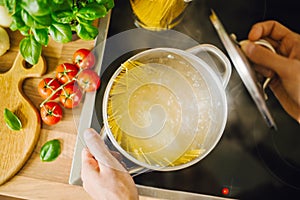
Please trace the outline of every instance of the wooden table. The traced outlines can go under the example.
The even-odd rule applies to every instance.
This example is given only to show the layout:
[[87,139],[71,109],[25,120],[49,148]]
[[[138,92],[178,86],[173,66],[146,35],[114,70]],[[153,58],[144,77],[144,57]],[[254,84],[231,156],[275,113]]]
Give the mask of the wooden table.
[[[39,200],[44,199],[69,199],[88,200],[92,198],[85,192],[83,188],[79,186],[70,185],[68,182],[71,166],[76,138],[77,132],[76,125],[74,118],[79,117],[74,115],[73,111],[69,109],[64,109],[64,116],[61,122],[53,126],[42,124],[39,140],[32,154],[27,162],[19,172],[14,177],[4,184],[0,186],[0,196],[6,196],[25,199],[35,199]],[[55,73],[55,69],[58,64],[65,62],[71,62],[72,55],[79,47],[92,49],[94,45],[94,41],[86,41],[78,40],[62,45],[51,40],[48,46],[43,48],[43,55],[46,60],[48,68],[46,74],[40,78],[31,78],[26,80],[23,85],[24,92],[38,109],[40,103],[44,100],[37,94],[37,86],[40,80],[45,77],[54,77]],[[19,32],[13,32],[7,29],[8,30],[11,42],[11,48],[5,55],[0,57],[0,72],[6,71],[11,67],[16,56],[19,50],[19,43],[22,37]],[[45,142],[56,138],[62,140],[62,153],[54,162],[41,162],[39,155],[41,147]],[[152,199],[154,198],[142,197],[140,199]]]

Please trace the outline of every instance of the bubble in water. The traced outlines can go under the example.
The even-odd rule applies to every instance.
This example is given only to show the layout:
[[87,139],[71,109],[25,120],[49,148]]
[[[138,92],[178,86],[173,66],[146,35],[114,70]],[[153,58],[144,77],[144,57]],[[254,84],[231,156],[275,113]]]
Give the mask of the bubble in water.
[[200,85],[198,81],[195,81],[192,86],[196,88],[199,87],[200,87]]
[[174,59],[174,56],[170,54],[166,57],[170,59]]

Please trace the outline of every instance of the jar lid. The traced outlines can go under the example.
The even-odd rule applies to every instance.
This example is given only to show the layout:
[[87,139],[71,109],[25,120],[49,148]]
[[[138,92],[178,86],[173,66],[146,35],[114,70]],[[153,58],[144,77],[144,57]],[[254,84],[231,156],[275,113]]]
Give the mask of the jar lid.
[[235,38],[230,37],[227,33],[222,24],[213,10],[211,16],[210,14],[210,19],[218,34],[228,54],[243,82],[255,103],[261,114],[268,126],[268,127],[276,129],[276,125],[272,116],[266,104],[263,91],[263,88],[261,84],[258,80],[248,60],[242,51],[239,44],[235,40]]

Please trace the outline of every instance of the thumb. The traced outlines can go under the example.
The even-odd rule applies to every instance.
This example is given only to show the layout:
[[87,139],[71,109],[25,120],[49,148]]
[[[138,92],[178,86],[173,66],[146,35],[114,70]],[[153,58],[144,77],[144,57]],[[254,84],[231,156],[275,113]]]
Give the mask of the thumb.
[[98,133],[93,129],[87,129],[84,133],[84,138],[87,146],[92,155],[94,156],[98,163],[101,170],[104,171],[110,169],[114,169],[120,171],[127,172],[127,171],[122,165],[110,152],[107,148],[104,142]]
[[82,151],[82,166],[81,177],[84,182],[88,179],[95,177],[97,177],[99,171],[99,167],[97,162],[94,158],[86,148],[85,147]]
[[241,42],[240,43],[241,47],[244,52],[249,59],[253,62],[257,64],[265,67],[274,71],[278,74],[280,74],[284,73],[284,66],[288,66],[288,59],[277,54],[273,52],[269,49],[253,42],[246,40]]

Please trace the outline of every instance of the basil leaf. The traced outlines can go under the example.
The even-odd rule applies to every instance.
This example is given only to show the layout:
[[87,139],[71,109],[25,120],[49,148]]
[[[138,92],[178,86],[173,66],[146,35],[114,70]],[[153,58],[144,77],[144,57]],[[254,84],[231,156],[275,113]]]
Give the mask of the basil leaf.
[[15,31],[22,28],[22,27],[26,26],[26,25],[21,16],[21,12],[20,11],[12,15],[12,22],[10,26],[10,29],[13,31]]
[[62,12],[63,11],[70,10],[74,10],[73,4],[73,0],[55,0],[58,2],[51,2],[51,13],[54,13],[58,11]]
[[65,1],[63,0],[53,0],[54,3],[59,4],[61,4]]
[[59,11],[55,12],[52,16],[55,21],[61,23],[66,24],[71,23],[74,18],[73,12],[69,11]]
[[79,37],[84,40],[91,40],[95,38],[98,34],[98,29],[92,25],[91,24],[87,24],[81,23],[76,26],[76,32]]
[[20,45],[20,52],[21,54],[27,62],[33,65],[37,63],[39,59],[40,55],[41,57],[42,46],[41,44],[37,42],[33,36],[34,35],[29,35],[21,40]]
[[86,7],[81,8],[76,15],[78,17],[88,20],[94,20],[98,18],[104,17],[107,13],[107,11],[104,5],[100,5],[96,3],[91,3],[87,5],[86,6]]
[[16,0],[4,0],[3,3],[6,8],[7,8],[9,13],[14,13],[15,12],[16,4]]
[[49,15],[45,15],[36,17],[37,16],[32,16],[33,19],[40,25],[47,27],[51,25],[52,23],[52,18],[50,14]]
[[29,27],[25,25],[25,26],[19,29],[20,33],[25,36],[29,36],[31,34],[29,32],[30,28]]
[[72,33],[70,25],[64,24],[54,23],[54,24],[50,26],[49,32],[51,36],[54,40],[58,42],[65,43],[70,42],[72,39]]
[[51,9],[49,9],[49,4],[48,0],[22,0],[22,2],[21,4],[24,9],[32,15],[37,16],[41,16],[50,14]]
[[39,23],[25,10],[21,10],[21,16],[26,25],[33,28],[45,28],[48,26],[45,26]]
[[49,29],[35,29],[33,28],[31,29],[35,38],[37,42],[43,45],[47,46],[49,41],[48,30]]
[[29,13],[24,10],[21,10],[21,15],[22,19],[25,23],[27,26],[32,26],[34,23],[34,19],[30,16],[32,15],[28,14]]
[[100,4],[104,5],[106,8],[108,10],[112,9],[114,6],[114,1],[112,0],[96,0],[97,3]]
[[60,141],[58,139],[54,139],[47,142],[43,145],[40,151],[40,159],[45,162],[49,162],[54,160],[60,155],[61,151]]
[[4,117],[6,125],[12,130],[18,131],[22,129],[22,124],[18,117],[12,112],[6,108],[4,110]]

